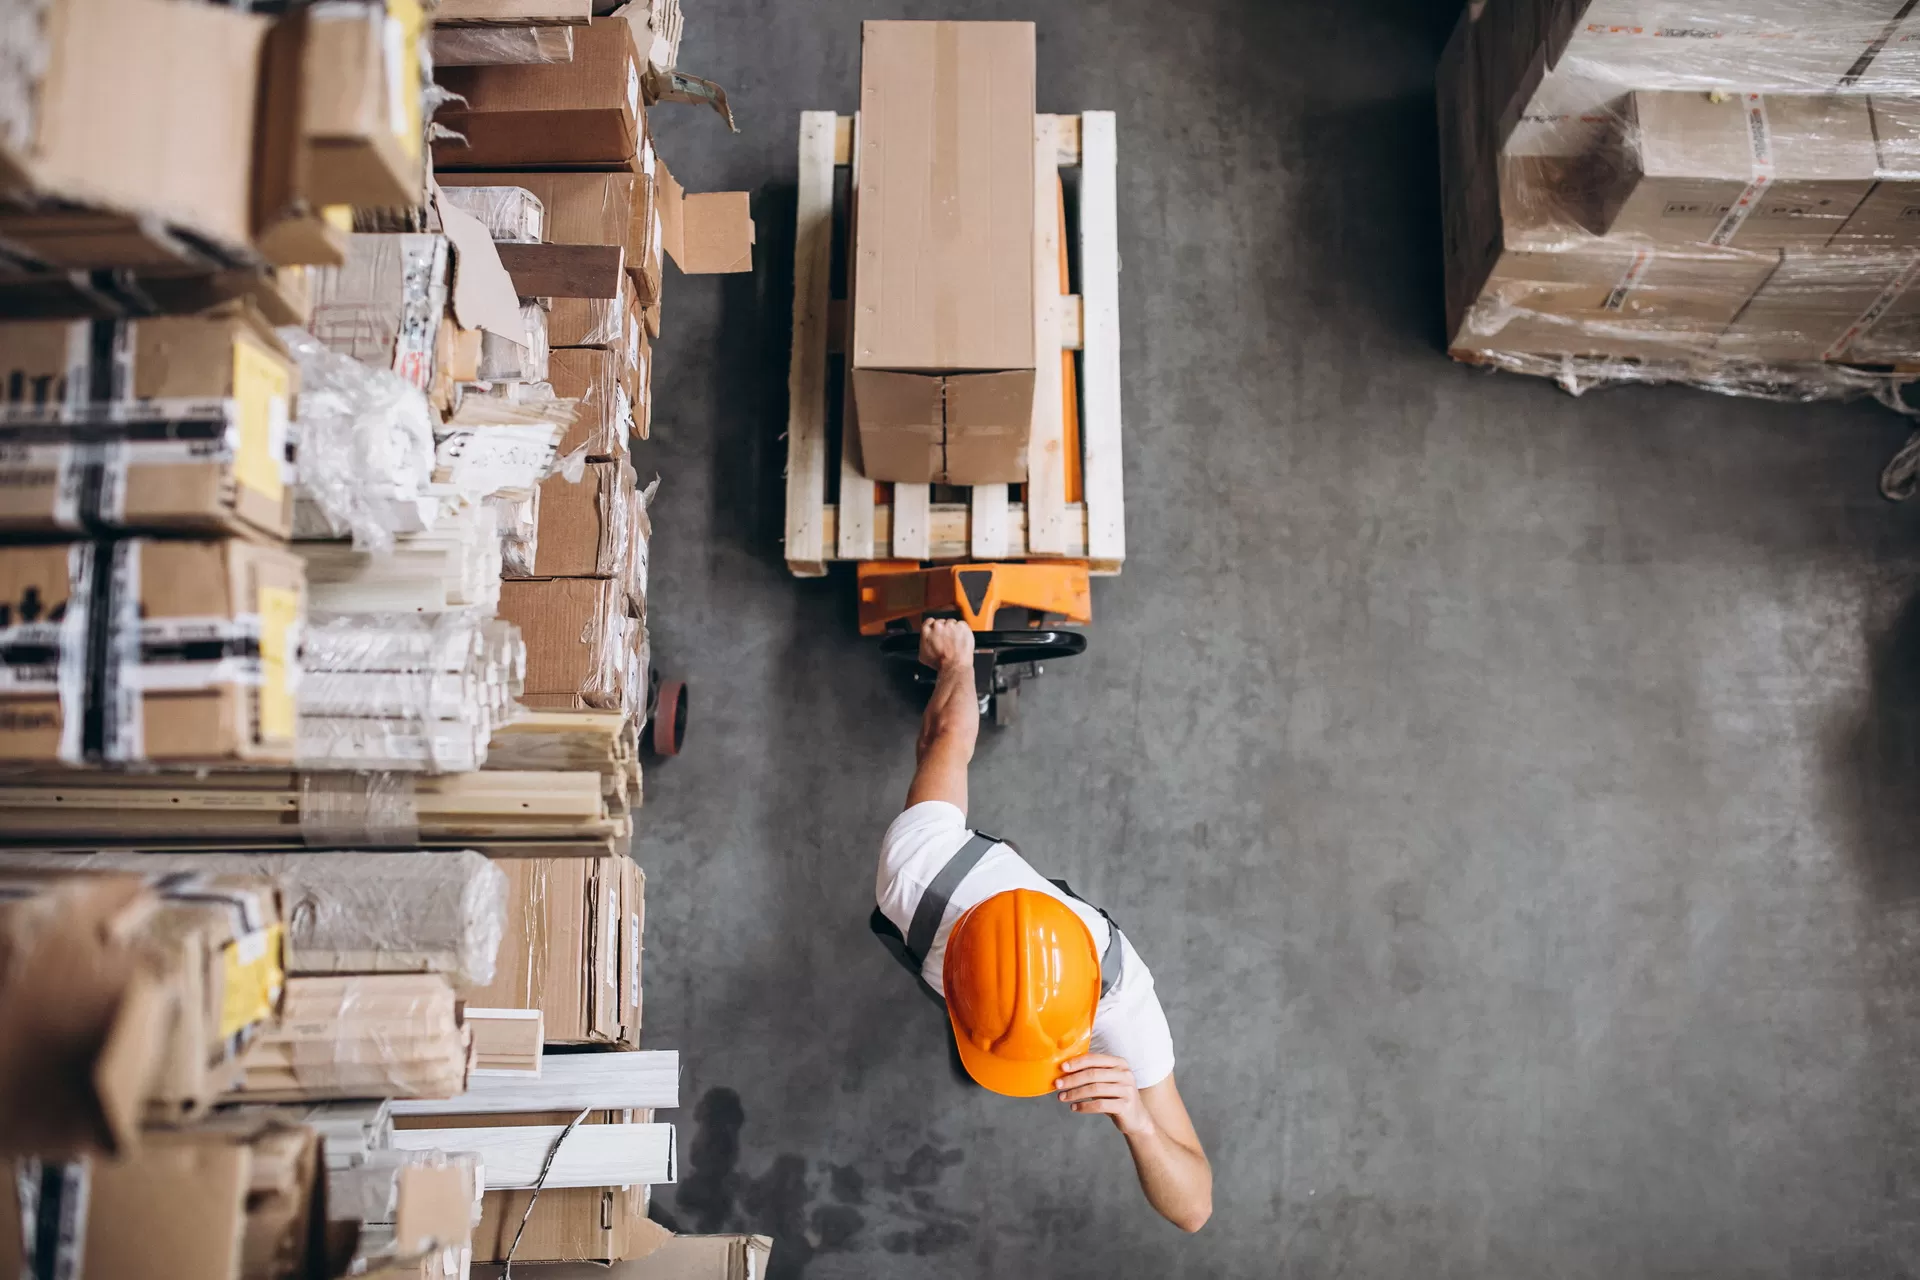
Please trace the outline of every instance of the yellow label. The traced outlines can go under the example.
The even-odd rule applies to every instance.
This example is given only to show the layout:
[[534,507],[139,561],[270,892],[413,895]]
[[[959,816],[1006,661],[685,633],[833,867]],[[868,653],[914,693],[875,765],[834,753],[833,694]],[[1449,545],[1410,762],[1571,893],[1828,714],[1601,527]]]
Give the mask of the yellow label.
[[223,965],[225,979],[220,1028],[222,1040],[272,1015],[277,1007],[285,979],[283,927],[279,924],[273,924],[236,939],[225,950]]
[[295,736],[296,700],[292,686],[290,664],[301,613],[300,593],[290,588],[262,586],[259,590],[261,681],[259,696],[259,718],[261,737],[267,741],[289,741]]
[[424,88],[420,55],[420,43],[425,22],[423,10],[417,0],[388,0],[386,27],[386,55],[392,128],[409,159],[417,159],[422,155],[424,125],[422,112]]
[[354,230],[354,216],[353,207],[349,204],[335,204],[321,207],[320,213],[322,220],[333,228],[346,234],[352,234]]
[[237,404],[240,436],[235,472],[239,483],[278,503],[284,495],[283,465],[287,434],[291,383],[289,370],[280,359],[250,342],[238,341],[234,344],[233,393]]

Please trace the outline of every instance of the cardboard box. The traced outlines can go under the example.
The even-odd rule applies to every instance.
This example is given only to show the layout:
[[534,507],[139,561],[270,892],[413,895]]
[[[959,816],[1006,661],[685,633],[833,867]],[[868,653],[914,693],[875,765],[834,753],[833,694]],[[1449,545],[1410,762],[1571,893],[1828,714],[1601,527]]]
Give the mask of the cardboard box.
[[1889,317],[1913,282],[1917,267],[1913,254],[1847,250],[1815,250],[1789,253],[1718,341],[1718,350],[1730,356],[1784,363],[1899,357],[1888,349],[1896,340],[1895,335],[1908,330],[1903,312]]
[[620,245],[626,249],[626,267],[643,306],[659,299],[663,245],[657,202],[658,191],[649,139],[643,145],[643,162],[640,172],[576,173],[455,172],[438,175],[444,189],[493,188],[508,185],[524,188],[540,201],[545,210],[542,241],[555,244]]
[[140,918],[156,909],[157,899],[139,876],[68,876],[29,893],[0,896],[0,1029],[0,1156],[40,1155],[50,1159],[129,1151],[138,1145],[140,1125],[178,1002],[186,997],[185,979],[130,943],[128,936]]
[[306,102],[309,78],[306,62],[309,49],[310,9],[298,9],[281,17],[269,31],[262,53],[261,85],[253,162],[253,240],[265,262],[286,267],[310,264],[339,265],[345,260],[347,237],[353,230],[351,209],[345,206],[329,207],[315,195],[305,130]]
[[[58,1138],[70,1135],[76,1149],[130,1151],[138,1144],[137,1123],[176,1124],[204,1113],[233,1077],[233,1055],[253,1030],[275,1012],[285,978],[284,900],[271,883],[255,877],[187,873],[171,877],[8,869],[0,873],[0,939],[17,959],[21,978],[8,977],[0,1001],[6,1025],[27,1034],[44,1055],[0,1056],[0,1093],[8,1110],[31,1111],[29,1120],[0,1143],[38,1133],[36,1151],[64,1155]],[[62,937],[41,932],[49,921],[73,925]],[[20,986],[29,974],[39,974],[40,985]]]
[[1509,248],[1501,253],[1476,305],[1468,311],[1451,343],[1455,353],[1596,356],[1627,360],[1682,361],[1712,354],[1717,340],[1777,266],[1778,255],[1651,248],[1599,238],[1564,248]]
[[[650,1223],[642,1241],[644,1252],[629,1253],[626,1260],[614,1260],[612,1266],[602,1265],[606,1259],[552,1263],[537,1267],[540,1280],[767,1280],[774,1240],[760,1235],[676,1236]],[[498,1280],[502,1273],[498,1267],[480,1265],[474,1269],[475,1280]]]
[[580,482],[570,482],[564,474],[555,474],[539,484],[536,549],[532,577],[624,577],[631,552],[629,524],[634,480],[632,469],[625,461],[589,463]]
[[149,1136],[139,1152],[121,1159],[45,1166],[33,1188],[39,1209],[71,1225],[80,1242],[71,1272],[33,1254],[33,1241],[22,1239],[21,1186],[11,1177],[0,1191],[0,1277],[12,1278],[55,1273],[86,1280],[136,1275],[161,1280],[234,1280],[327,1274],[325,1182],[319,1140],[311,1128],[249,1117],[225,1120],[201,1129]]
[[1878,182],[1830,243],[1830,247],[1894,249],[1920,245],[1920,97],[1873,96],[1869,101],[1876,141]]
[[1034,385],[1034,25],[1028,22],[865,22],[858,176],[854,210],[853,397],[858,413],[863,472],[874,480],[968,484],[1024,481]]
[[240,541],[166,541],[138,538],[114,542],[0,547],[0,636],[5,636],[12,682],[0,699],[0,760],[39,763],[137,763],[196,765],[291,762],[295,738],[294,649],[305,612],[304,563],[286,550]]
[[[268,21],[219,6],[181,6],[169,0],[53,0],[41,18],[25,27],[39,38],[24,60],[38,74],[0,115],[0,186],[31,188],[39,196],[163,220],[230,247],[245,247],[251,239],[251,169],[260,60]],[[149,265],[170,255],[134,222],[95,223],[60,213],[20,221],[8,233],[36,251],[46,249],[57,267],[80,268]],[[63,236],[63,225],[81,233]]]
[[623,459],[628,453],[628,439],[637,429],[632,401],[624,384],[624,353],[598,348],[554,348],[549,354],[549,383],[557,397],[580,401],[579,412],[558,447],[562,457],[584,447],[589,460]]
[[661,248],[686,275],[751,272],[756,233],[747,192],[685,193],[662,161],[658,166],[660,186],[657,229]]
[[633,637],[638,621],[627,614],[625,585],[616,579],[554,578],[502,582],[498,616],[519,626],[529,654],[521,704],[538,709],[581,709],[630,710],[642,692],[632,687]]
[[310,272],[313,300],[312,333],[328,348],[375,366],[389,368],[424,391],[434,383],[436,339],[448,304],[450,253],[446,237],[427,234],[356,234],[350,238],[348,259],[344,266],[315,268]]
[[[647,1189],[644,1185],[619,1188],[559,1188],[543,1191],[527,1222],[515,1258],[517,1275],[520,1262],[579,1262],[599,1264],[633,1258],[657,1246],[665,1232],[647,1219]],[[530,1191],[490,1191],[484,1196],[482,1220],[474,1233],[474,1257],[477,1264],[504,1260],[525,1214]],[[596,1274],[606,1276],[608,1272],[596,1266]],[[540,1267],[540,1275],[554,1268]]]
[[309,10],[304,68],[305,130],[311,196],[318,204],[415,208],[425,202],[423,77],[418,45],[425,20],[417,0],[369,0],[363,3],[328,3]]
[[[284,538],[291,526],[291,499],[283,476],[291,404],[298,385],[298,366],[265,319],[249,306],[233,302],[205,315],[128,320],[120,333],[111,322],[20,322],[0,325],[0,385],[25,391],[27,401],[0,405],[0,532],[76,533],[89,528],[217,533],[253,531]],[[130,357],[131,395],[138,405],[92,403],[96,335],[123,340]]]
[[1626,135],[1620,155],[1618,209],[1605,224],[1612,235],[1643,238],[1658,245],[1728,247],[1758,250],[1823,247],[1852,216],[1875,183],[1879,165],[1871,117],[1865,97],[1747,94],[1722,97],[1683,91],[1636,91],[1627,98]]
[[574,29],[574,61],[563,64],[476,66],[443,69],[437,77],[445,88],[466,98],[466,106],[442,108],[435,121],[466,138],[435,141],[432,156],[437,171],[513,168],[578,168],[637,171],[644,122],[641,86],[644,67],[626,21],[605,18]]
[[509,181],[499,185],[448,183],[441,183],[441,197],[480,221],[497,243],[540,243],[545,241],[546,218],[544,204],[537,195],[523,185]]
[[465,1003],[488,1008],[536,1008],[542,1011],[548,1043],[592,1043],[637,1048],[639,1031],[638,956],[628,949],[643,927],[643,909],[629,859],[621,857],[505,858],[496,860],[509,880],[509,909],[494,980],[485,986],[465,986],[458,992]]

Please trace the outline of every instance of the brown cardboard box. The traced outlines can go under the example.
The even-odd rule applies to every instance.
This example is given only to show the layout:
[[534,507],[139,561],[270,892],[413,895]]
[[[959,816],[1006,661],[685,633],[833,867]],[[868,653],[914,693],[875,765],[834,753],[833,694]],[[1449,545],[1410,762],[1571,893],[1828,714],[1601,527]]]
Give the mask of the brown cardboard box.
[[39,893],[0,896],[0,1157],[39,1155],[52,1158],[123,1152],[137,1146],[141,1116],[156,1078],[176,1004],[187,992],[181,975],[164,970],[155,957],[128,944],[136,920],[158,906],[153,893],[138,876],[72,876],[42,886]]
[[630,859],[618,857],[506,858],[496,860],[509,879],[509,910],[494,981],[484,987],[463,987],[458,994],[467,1004],[491,1008],[537,1008],[542,1010],[548,1043],[595,1043],[637,1047],[638,1003],[624,998],[630,970],[623,949],[642,909],[637,901],[628,909]]
[[564,474],[555,474],[539,484],[536,551],[532,577],[612,577],[625,575],[631,549],[629,527],[633,481],[633,470],[625,461],[589,463],[580,482],[569,481]]
[[608,1280],[762,1280],[767,1274],[773,1246],[772,1238],[761,1235],[679,1235],[663,1241],[658,1248],[644,1257],[606,1273]]
[[549,353],[549,382],[556,396],[581,402],[578,414],[562,440],[558,451],[564,456],[584,447],[588,458],[600,461],[627,457],[628,437],[636,431],[632,402],[624,384],[625,353],[599,348],[556,348]]
[[1830,247],[1887,249],[1920,246],[1920,98],[1876,95],[1869,99],[1875,135],[1879,181],[1851,217],[1830,242]]
[[427,234],[356,234],[350,238],[347,263],[339,268],[316,268],[309,273],[313,300],[312,333],[328,348],[378,367],[387,367],[424,391],[432,387],[436,370],[435,343],[447,308],[451,258],[447,237]]
[[863,471],[873,480],[970,484],[1024,481],[1034,379],[1034,26],[1029,22],[865,22],[858,175],[854,212],[853,395],[858,412]]
[[1901,313],[1889,316],[1914,280],[1916,261],[1912,253],[1847,250],[1814,250],[1789,253],[1718,341],[1718,350],[1730,356],[1786,363],[1846,359],[1899,358],[1890,347],[1897,333],[1908,330]]
[[660,188],[658,203],[658,231],[663,250],[685,274],[750,273],[756,233],[747,192],[685,193],[662,161],[658,165]]
[[83,404],[52,420],[38,404],[59,404],[90,386],[92,325],[86,321],[0,323],[0,384],[29,393],[27,404],[0,406],[0,457],[0,531],[76,533],[87,527],[216,533],[250,530],[281,537],[290,530],[291,503],[282,474],[290,408],[298,384],[298,367],[264,318],[246,304],[230,303],[203,315],[128,321],[134,409]]
[[[1660,245],[1708,245],[1759,250],[1823,247],[1854,213],[1875,183],[1878,166],[1871,115],[1864,96],[1732,95],[1717,100],[1704,92],[1636,91],[1626,101],[1626,133],[1618,172],[1617,211],[1605,224],[1611,235],[1641,237]],[[1728,213],[1738,206],[1751,206],[1743,221]]]
[[1716,340],[1775,269],[1778,255],[1651,248],[1596,238],[1585,243],[1561,248],[1508,248],[1500,256],[1477,304],[1469,310],[1451,344],[1457,353],[1511,353],[1544,356],[1574,355],[1646,360],[1684,360],[1712,353]]
[[81,1241],[74,1270],[37,1270],[21,1235],[20,1189],[11,1177],[0,1191],[0,1278],[59,1273],[83,1280],[137,1275],[162,1280],[271,1280],[327,1274],[324,1244],[325,1186],[319,1138],[310,1127],[239,1117],[185,1132],[149,1134],[139,1151],[124,1158],[71,1166],[47,1165],[34,1189],[41,1208],[71,1222]]
[[[514,1260],[518,1262],[578,1262],[598,1264],[634,1258],[657,1246],[666,1234],[646,1217],[647,1187],[632,1186],[621,1188],[572,1188],[543,1190],[527,1224]],[[474,1255],[477,1263],[504,1261],[526,1209],[530,1191],[496,1191],[485,1194],[482,1220],[474,1235]],[[610,1273],[596,1265],[595,1274],[604,1277]],[[541,1276],[558,1268],[539,1267]]]
[[422,75],[418,46],[424,19],[417,0],[371,0],[363,3],[321,5],[310,10],[304,69],[306,143],[310,168],[310,194],[317,203],[378,207],[415,207],[423,204],[425,177],[423,164]]
[[308,85],[309,9],[298,9],[281,17],[269,31],[262,52],[260,99],[256,124],[253,177],[253,239],[267,263],[289,267],[308,264],[339,265],[345,259],[347,235],[353,230],[349,207],[328,208],[315,194],[305,132],[306,101]]
[[[3,1088],[26,1087],[47,1064],[66,1074],[57,1087],[36,1099],[48,1112],[35,1115],[36,1125],[62,1125],[90,1110],[83,1095],[98,1096],[102,1147],[132,1149],[132,1120],[171,1125],[201,1115],[233,1077],[233,1054],[242,1037],[276,1011],[284,979],[284,900],[270,882],[256,877],[187,873],[163,882],[156,877],[11,869],[0,872],[0,898],[8,902],[0,938],[30,971],[65,954],[76,967],[48,985],[70,995],[71,1008],[46,1007],[8,978],[9,1024],[23,1031],[38,1027],[47,1037],[30,1043],[69,1046],[72,1056],[4,1064],[14,1071]],[[49,953],[34,945],[32,924],[51,919],[77,923],[76,934]],[[115,982],[131,982],[123,999],[149,1002],[117,1013],[110,998]],[[87,1026],[112,1035],[104,1045],[75,1038]]]
[[641,692],[632,688],[632,633],[639,623],[627,613],[625,585],[618,579],[554,578],[502,582],[499,616],[519,626],[528,651],[522,705],[545,710],[583,709],[628,710]]
[[[645,170],[638,172],[593,173],[589,172],[455,172],[438,175],[443,186],[456,188],[513,185],[529,190],[546,206],[544,242],[559,244],[618,244],[626,248],[626,264],[643,306],[659,298],[661,251],[655,177]],[[555,342],[556,346],[585,344]],[[651,142],[644,145],[650,155]]]
[[[304,561],[284,550],[241,541],[166,541],[138,538],[115,542],[0,547],[0,626],[11,627],[14,685],[0,700],[0,760],[76,764],[89,761],[197,764],[289,762],[295,741],[294,644],[305,613]],[[140,636],[139,651],[124,654],[105,644],[110,666],[98,681],[88,680],[90,638],[99,627],[122,637]],[[104,700],[97,717],[86,714],[93,699]]]
[[465,107],[440,109],[435,121],[466,137],[466,143],[450,139],[433,143],[435,170],[507,168],[575,168],[637,171],[644,121],[640,87],[644,65],[634,45],[630,25],[619,19],[604,19],[574,29],[574,57],[571,63],[446,68],[437,77],[444,87],[467,98]]
[[[42,196],[166,220],[229,246],[245,246],[251,237],[250,175],[261,49],[268,22],[221,6],[181,6],[168,0],[57,0],[30,26],[45,44],[27,62],[44,68],[24,100],[34,103],[32,117],[17,122],[23,134],[0,128],[0,137],[24,138],[15,146],[0,145],[0,185],[29,187]],[[54,257],[55,265],[78,268],[150,265],[166,251],[134,223],[90,220],[57,213],[10,222],[9,236]]]

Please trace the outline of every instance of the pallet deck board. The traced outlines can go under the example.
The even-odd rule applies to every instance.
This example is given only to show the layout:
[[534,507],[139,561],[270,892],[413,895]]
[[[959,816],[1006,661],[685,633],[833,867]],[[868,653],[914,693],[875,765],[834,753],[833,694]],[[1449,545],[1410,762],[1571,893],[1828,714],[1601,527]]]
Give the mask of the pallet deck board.
[[[1035,195],[1054,189],[1058,168],[1081,169],[1078,219],[1067,226],[1081,253],[1079,292],[1058,279],[1059,219],[1053,200],[1036,200],[1036,329],[1040,349],[1076,352],[1084,401],[1080,425],[1085,501],[1067,502],[1064,448],[1064,380],[1059,363],[1041,357],[1036,366],[1036,428],[1028,481],[1017,500],[1007,485],[975,486],[961,503],[933,503],[930,485],[877,485],[861,473],[856,412],[849,393],[840,395],[838,478],[829,474],[834,431],[828,361],[837,360],[850,373],[852,357],[845,302],[835,300],[832,274],[835,166],[852,167],[852,191],[858,190],[859,116],[806,111],[801,118],[793,339],[788,432],[786,559],[795,576],[823,576],[831,561],[1013,559],[1049,557],[1090,559],[1094,574],[1119,574],[1125,561],[1124,498],[1121,477],[1115,139],[1113,112],[1035,116]],[[1042,422],[1042,406],[1054,406],[1050,421]]]

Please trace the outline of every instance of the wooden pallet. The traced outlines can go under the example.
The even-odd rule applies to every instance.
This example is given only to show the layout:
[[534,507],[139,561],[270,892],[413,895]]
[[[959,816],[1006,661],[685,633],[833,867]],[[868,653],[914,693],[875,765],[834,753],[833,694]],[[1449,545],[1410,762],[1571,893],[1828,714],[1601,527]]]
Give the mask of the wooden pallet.
[[[1068,501],[1067,420],[1061,361],[1038,359],[1029,473],[1021,501],[1010,501],[1007,485],[974,486],[961,502],[934,502],[926,484],[893,484],[883,499],[849,461],[858,449],[832,449],[834,431],[845,431],[852,415],[829,413],[829,368],[845,329],[834,295],[835,168],[854,164],[858,117],[805,111],[800,126],[793,330],[790,375],[785,553],[790,572],[803,577],[822,576],[829,561],[1073,558],[1090,560],[1096,574],[1119,574],[1125,558],[1119,341],[1115,118],[1112,112],[1035,116],[1035,192],[1052,192],[1059,168],[1079,168],[1080,178],[1077,221],[1079,293],[1062,296],[1059,283],[1060,219],[1053,199],[1035,200],[1035,322],[1041,350],[1074,350],[1084,501]],[[835,451],[841,459],[829,494],[829,461]]]

